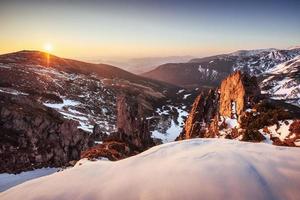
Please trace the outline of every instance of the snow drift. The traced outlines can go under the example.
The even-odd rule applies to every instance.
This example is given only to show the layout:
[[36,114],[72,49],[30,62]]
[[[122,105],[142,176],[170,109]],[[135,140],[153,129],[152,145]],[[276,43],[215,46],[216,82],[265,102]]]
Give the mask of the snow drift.
[[44,176],[57,172],[60,169],[58,168],[39,168],[41,169],[30,170],[32,171],[27,171],[17,174],[12,174],[4,173],[0,174],[0,193],[14,186],[22,183],[26,181]]
[[300,164],[299,160],[300,154],[300,149],[274,146],[266,144],[259,144],[220,139],[193,139],[184,141],[170,143],[154,147],[136,156],[116,162],[104,161],[100,160],[95,162],[81,161],[73,168],[44,177],[32,180],[10,189],[0,195],[0,199],[4,200],[23,199],[128,199],[235,199],[297,199],[300,195]]

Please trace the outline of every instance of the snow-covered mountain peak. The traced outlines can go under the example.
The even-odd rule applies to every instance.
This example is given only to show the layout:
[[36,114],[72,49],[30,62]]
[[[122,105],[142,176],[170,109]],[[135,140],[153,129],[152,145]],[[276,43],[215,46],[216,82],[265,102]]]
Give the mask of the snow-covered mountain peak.
[[269,58],[272,59],[281,61],[285,59],[284,55],[279,51],[277,50],[272,50],[268,55]]
[[229,54],[228,55],[241,57],[245,57],[254,56],[260,54],[264,52],[268,52],[278,50],[274,48],[269,48],[267,49],[263,49],[247,50],[239,50]]

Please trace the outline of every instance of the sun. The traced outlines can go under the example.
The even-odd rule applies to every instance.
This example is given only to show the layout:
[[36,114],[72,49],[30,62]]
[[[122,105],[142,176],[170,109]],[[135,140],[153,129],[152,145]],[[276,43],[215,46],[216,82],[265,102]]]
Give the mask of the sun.
[[46,43],[44,46],[44,50],[49,53],[53,51],[53,47],[51,43]]

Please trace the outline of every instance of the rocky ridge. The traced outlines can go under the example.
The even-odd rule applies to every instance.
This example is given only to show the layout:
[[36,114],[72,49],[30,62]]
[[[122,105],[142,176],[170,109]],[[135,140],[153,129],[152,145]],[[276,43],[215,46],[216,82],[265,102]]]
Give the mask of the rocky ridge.
[[[190,112],[184,128],[177,140],[187,139],[200,137],[201,138],[223,138],[257,142],[265,142],[277,145],[294,146],[300,146],[300,136],[298,132],[300,113],[300,109],[296,107],[286,103],[270,99],[266,96],[261,94],[256,79],[244,73],[237,71],[222,81],[220,89],[212,90],[207,94],[200,94],[196,99]],[[207,103],[208,102],[215,102],[215,104]],[[209,110],[214,112],[208,112]]]

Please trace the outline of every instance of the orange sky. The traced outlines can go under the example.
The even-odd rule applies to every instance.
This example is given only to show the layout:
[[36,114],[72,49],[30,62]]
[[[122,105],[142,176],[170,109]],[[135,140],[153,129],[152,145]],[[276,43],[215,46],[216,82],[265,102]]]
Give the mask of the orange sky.
[[289,2],[278,1],[274,4],[265,4],[260,1],[248,3],[243,2],[218,2],[217,7],[214,1],[154,1],[132,1],[126,3],[122,1],[75,1],[71,4],[66,1],[47,1],[25,0],[21,1],[13,0],[0,0],[0,22],[1,26],[0,37],[0,54],[22,50],[43,50],[45,43],[51,43],[53,47],[53,54],[64,57],[73,58],[136,58],[141,57],[190,56],[197,57],[230,52],[242,49],[275,48],[285,48],[300,44],[300,26],[298,26],[299,4],[293,5]]

